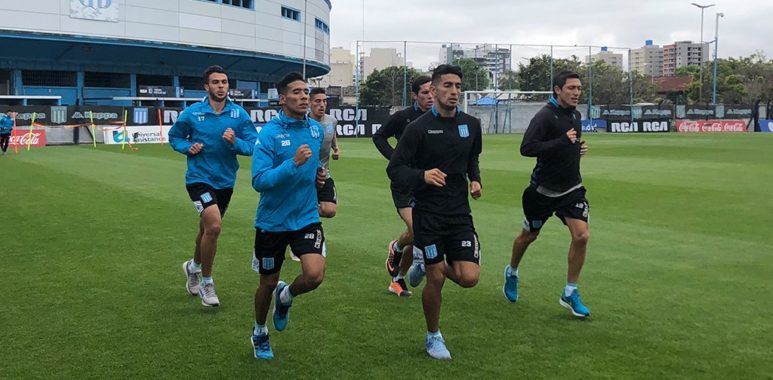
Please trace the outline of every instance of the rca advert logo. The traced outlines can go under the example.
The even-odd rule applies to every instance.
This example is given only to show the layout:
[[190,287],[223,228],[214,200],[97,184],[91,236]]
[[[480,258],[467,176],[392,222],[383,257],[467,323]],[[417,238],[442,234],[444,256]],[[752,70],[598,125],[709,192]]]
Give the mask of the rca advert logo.
[[669,132],[669,119],[662,119],[660,120],[622,122],[624,121],[610,121],[608,125],[608,132],[613,133],[660,133]]

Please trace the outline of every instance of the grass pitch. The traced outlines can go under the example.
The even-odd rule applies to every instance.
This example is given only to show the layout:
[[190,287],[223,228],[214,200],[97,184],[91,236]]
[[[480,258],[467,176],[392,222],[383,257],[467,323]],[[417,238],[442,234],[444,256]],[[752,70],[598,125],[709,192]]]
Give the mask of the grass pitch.
[[[384,268],[386,244],[403,229],[390,199],[384,161],[368,139],[341,140],[342,159],[331,164],[339,195],[338,216],[324,222],[328,251],[327,277],[320,289],[296,299],[287,331],[277,333],[269,323],[276,360],[267,363],[253,358],[249,341],[253,320],[253,294],[259,278],[250,268],[257,194],[251,187],[249,158],[243,158],[234,196],[223,226],[214,273],[222,307],[208,310],[185,292],[181,263],[191,256],[198,219],[184,189],[185,159],[167,146],[141,145],[136,153],[113,146],[52,147],[0,157],[2,313],[0,377],[7,378],[599,378],[768,378],[773,368],[773,303],[767,302],[773,291],[773,237],[769,230],[773,209],[773,135],[756,134],[680,135],[587,135],[590,151],[581,164],[591,206],[591,241],[579,288],[593,315],[586,321],[577,320],[557,304],[565,279],[568,231],[556,218],[551,219],[522,262],[520,302],[510,305],[502,296],[502,269],[509,259],[512,240],[522,224],[520,197],[535,161],[518,156],[521,135],[485,136],[481,165],[484,188],[482,199],[471,204],[483,251],[481,281],[474,289],[461,289],[447,281],[440,325],[454,360],[435,363],[424,354],[425,328],[418,289],[412,298],[400,299],[386,292],[389,281]],[[281,278],[291,281],[300,267],[288,259]]]

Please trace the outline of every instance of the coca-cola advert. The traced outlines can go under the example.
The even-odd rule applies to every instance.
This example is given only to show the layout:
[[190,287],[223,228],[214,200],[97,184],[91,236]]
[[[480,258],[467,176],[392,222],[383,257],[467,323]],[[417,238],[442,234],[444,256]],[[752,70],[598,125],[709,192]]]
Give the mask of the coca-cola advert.
[[730,119],[726,120],[676,120],[676,128],[678,132],[685,133],[721,132],[747,132],[747,122],[744,120],[737,120]]
[[23,148],[27,147],[28,145],[36,148],[45,147],[46,143],[46,133],[44,129],[34,129],[30,132],[29,130],[17,130],[15,135],[12,135],[9,141],[9,146],[13,147],[16,146]]

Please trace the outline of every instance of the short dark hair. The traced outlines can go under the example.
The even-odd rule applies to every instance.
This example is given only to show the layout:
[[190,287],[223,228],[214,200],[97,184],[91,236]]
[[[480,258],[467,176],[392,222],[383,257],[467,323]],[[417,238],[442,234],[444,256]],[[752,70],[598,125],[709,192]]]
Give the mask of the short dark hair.
[[221,66],[217,65],[213,65],[211,66],[210,66],[204,71],[203,76],[203,80],[204,84],[207,84],[209,80],[210,75],[214,73],[221,73],[227,75],[225,71]]
[[298,81],[303,81],[305,84],[305,81],[301,73],[295,72],[291,72],[284,76],[277,84],[277,89],[280,94],[286,94],[289,84]]
[[432,75],[431,79],[434,85],[439,80],[442,75],[448,74],[452,74],[456,75],[461,79],[463,78],[463,74],[461,69],[459,66],[446,64],[441,64],[434,69]]
[[426,75],[422,75],[417,77],[412,81],[411,86],[411,92],[418,94],[421,88],[421,86],[428,82],[429,82],[433,79],[432,78]]
[[565,84],[567,80],[571,78],[580,79],[580,75],[575,72],[568,70],[563,70],[553,77],[553,87],[551,90],[555,98],[557,95],[555,91],[555,85],[562,89]]
[[309,96],[312,97],[315,95],[320,94],[325,94],[326,96],[326,92],[325,88],[319,87],[315,87],[310,91]]

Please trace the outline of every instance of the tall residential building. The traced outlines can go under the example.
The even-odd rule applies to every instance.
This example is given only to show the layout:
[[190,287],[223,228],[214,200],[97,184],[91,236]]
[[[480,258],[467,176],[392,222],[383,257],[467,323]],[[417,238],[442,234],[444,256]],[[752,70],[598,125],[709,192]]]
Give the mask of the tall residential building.
[[331,49],[330,56],[330,72],[327,78],[327,86],[337,86],[346,87],[354,85],[354,69],[355,59],[350,50],[339,47],[335,47]]
[[657,77],[663,75],[664,57],[664,49],[659,46],[653,44],[653,40],[645,40],[645,46],[638,49],[631,49],[631,69],[645,75],[652,77]]
[[695,43],[688,41],[677,41],[670,45],[663,46],[663,75],[667,76],[674,75],[675,70],[682,67],[691,66],[699,66],[704,62],[708,60],[708,49],[705,44]]
[[605,62],[610,65],[618,68],[622,70],[623,68],[623,54],[610,52],[607,47],[602,47],[599,53],[594,54],[586,58],[586,63],[594,62],[600,60]]
[[397,51],[397,49],[391,48],[372,48],[370,51],[370,55],[362,57],[361,72],[361,80],[365,81],[372,72],[376,70],[382,70],[391,66],[403,66],[405,62],[404,58]]
[[491,86],[495,88],[499,77],[503,72],[512,70],[512,64],[511,51],[508,46],[507,48],[491,44],[476,45],[474,48],[464,48],[459,44],[444,44],[441,48],[439,56],[440,63],[452,64],[455,59],[466,58],[475,60],[479,65],[487,70],[491,75],[492,82]]

